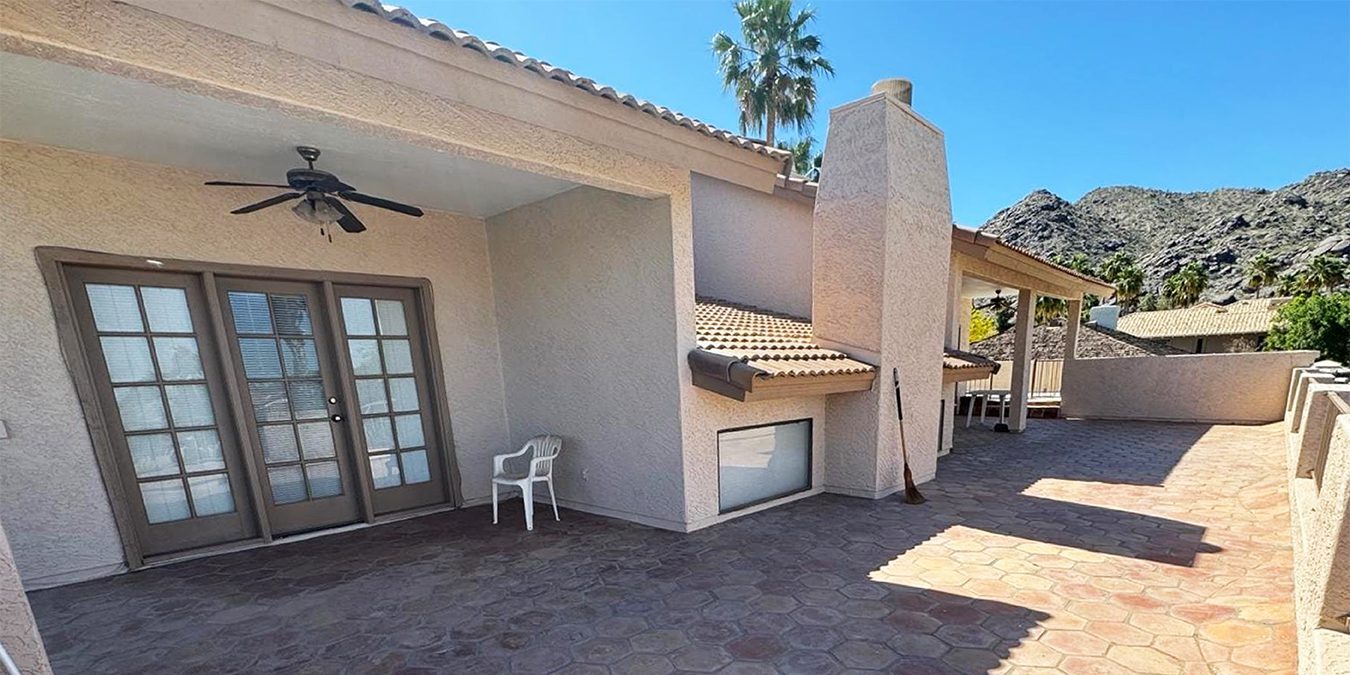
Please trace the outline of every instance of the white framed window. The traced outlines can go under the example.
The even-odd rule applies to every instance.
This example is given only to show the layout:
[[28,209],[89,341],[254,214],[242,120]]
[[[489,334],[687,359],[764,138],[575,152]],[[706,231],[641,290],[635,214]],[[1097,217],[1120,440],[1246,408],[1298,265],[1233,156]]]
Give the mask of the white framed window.
[[718,437],[719,485],[719,511],[726,513],[810,489],[812,477],[812,419],[803,419],[719,431]]

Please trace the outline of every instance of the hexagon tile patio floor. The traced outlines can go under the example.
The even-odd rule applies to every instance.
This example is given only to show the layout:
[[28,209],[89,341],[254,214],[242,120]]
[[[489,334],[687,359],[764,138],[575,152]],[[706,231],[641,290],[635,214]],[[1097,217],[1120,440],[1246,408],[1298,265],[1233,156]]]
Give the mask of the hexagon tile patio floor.
[[815,673],[874,670],[902,673],[1270,673],[1291,671],[1294,662],[1288,518],[1279,428],[1035,420],[1026,435],[960,432],[955,454],[940,461],[938,480],[923,486],[925,506],[822,495],[684,536],[569,511],[560,524],[544,518],[536,533],[524,533],[517,504],[494,529],[486,508],[475,508],[30,594],[57,672],[315,672]]

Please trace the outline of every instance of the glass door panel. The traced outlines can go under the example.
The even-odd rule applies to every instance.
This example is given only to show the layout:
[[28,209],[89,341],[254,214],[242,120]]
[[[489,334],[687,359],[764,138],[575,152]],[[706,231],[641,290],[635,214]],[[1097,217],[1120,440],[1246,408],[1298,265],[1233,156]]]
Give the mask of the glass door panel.
[[347,523],[357,520],[359,506],[349,467],[347,445],[338,405],[339,382],[333,370],[333,350],[327,339],[318,291],[313,284],[232,280],[221,280],[222,306],[242,382],[259,461],[274,532],[287,533]]
[[421,345],[422,329],[412,290],[341,286],[334,288],[338,294],[349,372],[353,379],[363,447],[369,468],[372,501],[376,514],[438,503],[446,500],[442,467],[442,448],[437,444],[427,370]]
[[76,317],[105,410],[116,411],[107,425],[127,503],[146,556],[248,538],[257,534],[240,447],[229,423],[226,397],[197,277],[164,273],[74,268],[69,273]]

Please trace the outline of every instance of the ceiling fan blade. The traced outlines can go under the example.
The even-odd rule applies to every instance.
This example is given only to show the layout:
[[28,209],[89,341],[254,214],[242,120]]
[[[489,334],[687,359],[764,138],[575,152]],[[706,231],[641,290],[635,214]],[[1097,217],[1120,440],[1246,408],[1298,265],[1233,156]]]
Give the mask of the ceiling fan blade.
[[349,233],[357,233],[367,230],[364,225],[340,200],[330,196],[324,196],[323,200],[344,215],[336,222],[343,230]]
[[207,181],[203,185],[212,186],[227,186],[250,187],[267,187],[287,189],[291,186],[282,184],[272,184],[245,182],[223,181]]
[[412,216],[419,217],[425,214],[421,209],[389,200],[353,191],[345,191],[337,193],[341,197],[359,203],[386,209]]
[[295,192],[290,192],[275,196],[234,210],[229,213],[233,214],[246,214],[301,197],[303,193]]

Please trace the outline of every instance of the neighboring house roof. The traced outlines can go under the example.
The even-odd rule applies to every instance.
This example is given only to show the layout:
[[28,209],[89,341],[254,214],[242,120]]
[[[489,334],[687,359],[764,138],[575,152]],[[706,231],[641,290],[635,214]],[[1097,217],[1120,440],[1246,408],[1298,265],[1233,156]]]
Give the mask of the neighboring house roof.
[[[1132,357],[1139,356],[1184,354],[1188,352],[1157,341],[1138,337],[1092,324],[1084,324],[1079,332],[1076,353],[1077,358]],[[1032,357],[1039,360],[1063,359],[1065,352],[1066,327],[1058,325],[1041,325],[1034,328],[1032,340]],[[1015,331],[1009,330],[972,344],[969,350],[988,358],[1001,361],[1014,360],[1015,348]]]
[[338,0],[349,7],[372,14],[459,47],[470,49],[490,58],[629,107],[670,123],[775,159],[791,158],[791,152],[767,145],[762,141],[741,136],[705,123],[665,107],[654,104],[595,81],[460,30],[454,29],[436,20],[420,18],[410,11],[401,7],[362,0]]
[[1147,338],[1194,337],[1228,335],[1267,334],[1279,308],[1291,298],[1256,298],[1237,301],[1227,305],[1219,305],[1208,302],[1181,309],[1134,312],[1120,317],[1117,326],[1119,331]]

